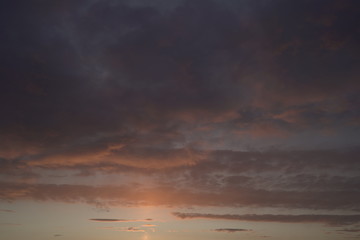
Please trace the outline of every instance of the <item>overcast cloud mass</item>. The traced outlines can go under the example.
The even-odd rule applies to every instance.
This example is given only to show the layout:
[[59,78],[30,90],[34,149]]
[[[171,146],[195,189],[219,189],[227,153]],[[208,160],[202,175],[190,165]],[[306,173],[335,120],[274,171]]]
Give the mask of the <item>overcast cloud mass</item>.
[[[58,1],[31,0],[27,1],[2,1],[0,5],[1,30],[0,53],[0,203],[33,202],[87,204],[102,209],[148,206],[169,208],[169,214],[181,223],[191,219],[238,220],[247,222],[318,223],[328,226],[333,240],[359,236],[360,187],[360,57],[360,2],[353,0],[173,0],[169,1],[121,0],[64,0]],[[205,229],[221,239],[239,234],[256,237],[256,225],[221,225]],[[152,215],[145,219],[129,216],[85,216],[83,221],[112,222],[151,221]],[[4,223],[9,214],[19,214],[16,208],[0,205],[0,218]],[[146,233],[151,232],[136,225],[120,228],[116,231]],[[53,232],[51,236],[71,239],[71,235]],[[198,213],[197,209],[206,208],[208,212]],[[265,232],[261,237],[272,237]]]

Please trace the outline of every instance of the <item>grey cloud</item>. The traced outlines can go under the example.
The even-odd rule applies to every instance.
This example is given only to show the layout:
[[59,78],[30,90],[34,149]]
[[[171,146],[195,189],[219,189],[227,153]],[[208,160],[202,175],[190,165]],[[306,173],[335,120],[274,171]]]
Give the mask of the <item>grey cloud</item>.
[[253,231],[249,229],[230,228],[218,228],[220,229],[215,229],[212,231],[221,232],[233,233],[238,232],[244,232]]
[[[7,201],[22,199],[71,202],[83,202],[97,205],[103,201],[109,204],[135,204],[189,206],[283,207],[317,209],[359,209],[359,128],[359,74],[358,1],[326,0],[310,1],[261,0],[225,1],[190,0],[168,1],[75,1],[66,0],[57,2],[32,0],[23,2],[5,1],[0,8],[0,26],[3,31],[0,47],[0,114],[0,199]],[[97,173],[140,174],[155,184],[153,188],[134,186],[105,186],[41,184],[43,169],[77,170],[80,175],[88,177]],[[302,216],[308,220],[329,223],[321,217]],[[292,221],[301,221],[295,217],[288,217]],[[30,182],[35,179],[40,180],[38,184]]]
[[145,232],[145,230],[139,228],[133,227],[129,227],[127,228],[120,229],[117,231],[121,231],[134,232]]
[[358,149],[343,150],[345,151],[330,150],[294,151],[283,151],[279,150],[258,152],[252,151],[245,152],[235,151],[214,151],[207,155],[206,160],[198,162],[195,166],[180,167],[165,174],[161,181],[172,183],[182,184],[189,187],[206,189],[214,191],[220,191],[226,189],[240,190],[246,188],[254,188],[271,190],[287,190],[289,191],[306,189],[312,191],[357,191],[357,187],[359,180],[357,176],[360,170],[357,159]]
[[344,232],[355,233],[360,232],[360,228],[346,228],[337,230],[336,231],[340,232]]
[[103,222],[139,222],[152,221],[152,219],[114,219],[98,218],[92,218],[94,219],[89,219],[90,221]]
[[[358,112],[352,92],[357,89],[354,79],[357,73],[353,63],[353,55],[346,50],[354,48],[354,23],[358,17],[354,12],[353,2],[341,10],[331,7],[324,10],[322,2],[297,2],[294,7],[285,1],[276,1],[272,3],[247,1],[224,3],[217,1],[178,1],[173,8],[165,8],[166,14],[155,4],[132,4],[126,1],[117,2],[99,1],[93,4],[87,1],[74,2],[66,1],[60,4],[41,3],[38,8],[31,8],[29,3],[24,4],[8,3],[2,13],[6,38],[2,39],[4,70],[2,74],[1,110],[4,117],[0,120],[5,141],[12,148],[19,149],[15,155],[27,158],[35,153],[46,154],[43,150],[55,151],[59,146],[76,145],[80,140],[115,131],[121,136],[127,135],[132,139],[141,139],[145,128],[154,139],[164,137],[164,131],[176,135],[170,140],[173,144],[185,142],[183,128],[192,129],[199,123],[207,122],[214,123],[218,117],[230,112],[235,114],[235,119],[223,120],[224,124],[213,124],[218,129],[244,130],[257,128],[265,122],[272,128],[290,130],[296,132],[304,129],[288,121],[273,118],[288,111],[302,109],[299,119],[305,119],[305,128],[321,126],[325,118],[332,129],[357,117]],[[338,38],[348,37],[345,46],[334,52],[319,47],[323,35],[330,32]],[[322,110],[318,102],[329,102],[338,100],[345,102],[339,111]],[[330,28],[321,24],[321,17],[337,15]],[[294,41],[300,37],[299,56],[292,57],[295,47],[285,41]],[[273,50],[284,46],[279,57],[273,54]],[[14,156],[7,147],[1,152],[5,156]],[[327,68],[336,69],[336,74],[327,75]],[[265,99],[270,106],[253,103]],[[340,92],[341,99],[334,97],[329,95]],[[285,73],[277,68],[287,64]],[[321,65],[317,68],[315,63],[307,64],[310,59]],[[258,86],[263,86],[263,94],[258,93]],[[85,143],[85,148],[91,148],[93,143]],[[317,93],[321,95],[318,100],[313,98]],[[283,107],[279,102],[291,105]],[[349,64],[338,64],[340,60]],[[303,72],[309,72],[309,76],[304,76]],[[274,100],[268,101],[270,94]],[[346,76],[337,76],[346,72]],[[280,20],[291,17],[285,21]]]
[[[38,162],[30,159],[19,162],[40,168],[77,170],[89,179],[97,171],[108,173],[136,174],[140,174],[146,179],[153,183],[150,189],[142,183],[143,188],[137,186],[138,194],[133,186],[122,185],[115,188],[104,186],[99,187],[75,185],[35,184],[26,184],[16,178],[12,179],[18,183],[11,183],[9,177],[3,175],[1,199],[20,199],[24,198],[75,202],[80,200],[95,204],[97,198],[114,201],[123,202],[127,201],[137,203],[152,189],[164,197],[157,199],[153,199],[144,197],[143,201],[149,204],[162,205],[172,204],[177,205],[224,206],[262,206],[330,209],[334,208],[359,209],[358,177],[359,167],[357,159],[358,150],[354,149],[339,151],[335,150],[246,152],[230,151],[216,151],[205,153],[190,149],[179,149],[175,151],[167,149],[145,149],[140,145],[137,150],[125,147],[111,145],[105,142],[101,148],[96,148],[90,153],[81,149],[73,152],[67,152],[60,158],[45,158]],[[133,165],[120,158],[127,155],[128,159],[135,159]],[[97,160],[96,156],[107,156]],[[98,195],[91,193],[93,189]],[[110,190],[117,193],[110,194]],[[115,156],[119,158],[108,159]]]
[[126,222],[129,220],[121,219],[88,219],[92,221],[103,222]]
[[240,221],[261,222],[270,222],[293,223],[322,223],[333,226],[349,225],[359,223],[360,221],[360,215],[307,215],[283,215],[265,214],[261,215],[255,214],[247,214],[243,215],[227,214],[219,215],[221,214],[214,214],[192,213],[186,213],[174,212],[173,214],[178,217],[184,219],[198,218],[213,219],[217,219],[236,220]]

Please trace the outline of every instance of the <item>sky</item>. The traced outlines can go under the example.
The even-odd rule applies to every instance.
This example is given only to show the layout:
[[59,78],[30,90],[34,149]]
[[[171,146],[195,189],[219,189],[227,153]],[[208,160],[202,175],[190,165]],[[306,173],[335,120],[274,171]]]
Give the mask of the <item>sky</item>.
[[17,1],[5,0],[0,3],[0,177],[0,238],[4,240],[114,240],[118,239],[137,240],[289,240],[333,240],[360,239],[360,27],[360,2],[356,0],[66,0],[31,0]]

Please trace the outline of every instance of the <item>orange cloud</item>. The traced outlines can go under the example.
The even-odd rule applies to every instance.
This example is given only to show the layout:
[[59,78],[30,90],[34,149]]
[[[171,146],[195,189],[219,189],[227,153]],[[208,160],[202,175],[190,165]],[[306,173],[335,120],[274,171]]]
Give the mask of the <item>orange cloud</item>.
[[182,148],[172,149],[148,147],[126,146],[122,144],[112,145],[99,148],[91,149],[92,145],[80,150],[74,148],[66,149],[57,153],[50,153],[28,162],[28,165],[32,167],[48,167],[52,168],[71,167],[82,165],[115,164],[129,167],[147,169],[162,169],[174,167],[193,165],[200,161],[204,160],[208,156],[206,152],[188,148]]
[[115,186],[97,186],[77,185],[33,184],[26,184],[0,183],[1,190],[0,199],[5,200],[31,199],[35,200],[68,202],[73,203],[80,202],[92,204],[100,202],[111,205],[130,205],[177,206],[229,206],[236,207],[247,206],[270,207],[282,207],[330,209],[334,208],[347,209],[351,209],[358,206],[359,198],[357,191],[349,191],[339,194],[338,191],[315,191],[293,190],[289,191],[279,190],[269,190],[237,187],[235,192],[233,188],[228,188],[218,191],[205,191],[186,189],[179,189],[172,187],[135,188],[131,185]]
[[145,224],[140,226],[145,227],[154,227],[158,225],[150,224]]

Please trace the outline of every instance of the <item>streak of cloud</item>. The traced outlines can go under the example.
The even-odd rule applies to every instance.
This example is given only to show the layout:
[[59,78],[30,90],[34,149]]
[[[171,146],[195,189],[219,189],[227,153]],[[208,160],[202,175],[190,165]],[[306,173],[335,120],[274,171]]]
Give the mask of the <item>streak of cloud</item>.
[[135,227],[129,227],[125,228],[120,228],[115,231],[133,232],[146,232],[144,231],[146,230]]
[[144,227],[155,227],[158,225],[150,224],[145,224],[140,226]]
[[321,223],[333,226],[349,225],[354,224],[360,222],[360,215],[306,215],[286,215],[264,214],[263,215],[253,214],[238,215],[230,214],[214,214],[192,213],[186,213],[174,212],[173,215],[182,219],[202,218],[205,219],[214,219],[235,220],[239,221],[260,222],[269,222],[292,223]]
[[337,230],[336,231],[340,232],[344,232],[355,233],[360,232],[360,228],[346,228]]
[[218,228],[220,229],[215,229],[212,231],[219,232],[233,233],[238,232],[248,232],[253,230],[248,229],[232,228]]
[[92,218],[94,219],[89,219],[90,221],[103,222],[139,222],[152,221],[152,219],[114,219],[98,218]]
[[14,210],[4,209],[0,209],[0,212],[11,213],[15,213],[15,211]]

